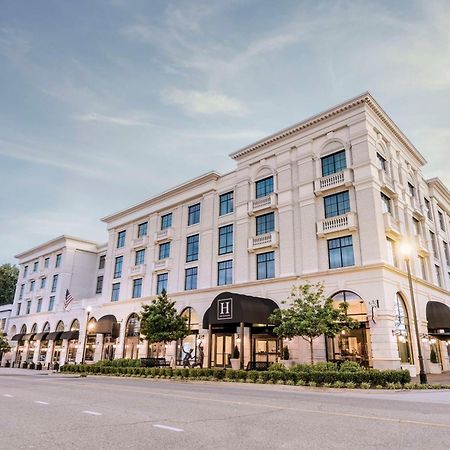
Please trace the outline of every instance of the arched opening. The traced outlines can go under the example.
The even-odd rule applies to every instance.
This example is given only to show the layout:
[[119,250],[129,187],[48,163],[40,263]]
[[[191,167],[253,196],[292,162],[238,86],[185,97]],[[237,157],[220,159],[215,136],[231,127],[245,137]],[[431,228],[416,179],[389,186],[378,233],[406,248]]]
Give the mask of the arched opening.
[[54,346],[53,347],[52,364],[59,364],[61,355],[62,345],[62,335],[64,331],[64,323],[61,319],[57,324],[56,328],[55,329]]
[[20,330],[20,335],[23,335],[18,338],[17,348],[15,362],[14,362],[16,367],[21,367],[22,360],[24,355],[23,356],[24,350],[24,345],[25,341],[21,338],[27,333],[27,328],[25,324],[23,324]]
[[94,358],[95,351],[96,345],[96,329],[97,321],[93,316],[89,321],[87,327],[87,333],[85,350],[84,361],[87,362],[93,362]]
[[138,357],[140,345],[140,321],[139,317],[136,313],[132,313],[129,317],[126,324],[125,339],[124,357],[131,359],[137,359]]
[[190,329],[189,335],[182,340],[177,341],[176,352],[176,365],[183,365],[183,361],[186,357],[186,363],[188,360],[190,364],[197,362],[199,351],[199,345],[201,345],[201,341],[199,339],[200,322],[199,317],[195,310],[191,307],[187,307],[182,311],[180,315],[185,318],[189,331]]
[[26,324],[23,324],[20,331],[21,334],[26,334],[27,332],[27,328]]
[[353,330],[344,331],[333,337],[327,337],[327,359],[333,361],[340,361],[349,360],[357,362],[364,366],[371,366],[371,349],[370,330],[366,306],[364,300],[358,295],[352,291],[344,290],[338,292],[331,296],[334,305],[337,309],[341,303],[347,303],[347,315],[353,319],[359,322],[359,326]]
[[405,301],[399,292],[398,294],[397,292],[394,305],[395,313],[394,332],[397,338],[397,345],[401,364],[413,364],[413,361],[411,347],[411,339],[410,326],[408,314]]
[[96,328],[96,334],[103,334],[103,342],[101,355],[101,359],[108,360],[114,360],[117,343],[117,339],[120,333],[120,325],[114,315],[105,315],[98,320]]
[[36,343],[35,336],[37,332],[37,323],[34,323],[32,326],[30,331],[29,344],[28,348],[26,361],[29,363],[33,362],[34,354],[36,346]]
[[44,327],[43,325],[42,332],[40,337],[39,362],[41,363],[45,363],[47,353],[49,345],[48,335],[50,332],[50,326],[49,322],[45,322]]
[[80,324],[78,320],[79,319],[74,319],[70,327],[70,331],[79,331],[80,329]]
[[68,343],[67,362],[72,363],[76,361],[76,355],[79,345],[78,341],[79,337],[80,324],[78,319],[74,319],[71,324],[69,333],[68,334]]

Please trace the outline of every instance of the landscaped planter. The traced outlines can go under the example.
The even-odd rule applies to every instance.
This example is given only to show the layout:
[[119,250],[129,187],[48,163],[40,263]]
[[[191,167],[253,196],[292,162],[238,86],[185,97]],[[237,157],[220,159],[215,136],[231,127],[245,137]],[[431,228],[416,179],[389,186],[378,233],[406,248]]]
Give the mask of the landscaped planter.
[[230,360],[231,366],[233,370],[239,370],[240,368],[240,359],[230,358]]
[[412,378],[416,377],[417,375],[417,369],[415,365],[407,364],[402,364],[401,367],[401,369],[406,370],[408,370]]

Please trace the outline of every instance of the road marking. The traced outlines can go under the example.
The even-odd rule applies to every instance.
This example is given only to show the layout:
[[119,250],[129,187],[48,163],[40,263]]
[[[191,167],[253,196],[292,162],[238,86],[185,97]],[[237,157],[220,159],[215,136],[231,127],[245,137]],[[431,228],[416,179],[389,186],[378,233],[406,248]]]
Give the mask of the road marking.
[[98,412],[86,410],[84,411],[81,412],[83,413],[97,416],[101,416],[102,414]]
[[182,432],[185,430],[178,428],[173,427],[157,424],[152,425],[157,428],[165,429],[168,430],[176,432]]
[[49,405],[49,403],[44,401],[35,401],[35,403],[45,405]]
[[3,396],[9,398],[13,398],[14,396],[10,394],[3,394]]

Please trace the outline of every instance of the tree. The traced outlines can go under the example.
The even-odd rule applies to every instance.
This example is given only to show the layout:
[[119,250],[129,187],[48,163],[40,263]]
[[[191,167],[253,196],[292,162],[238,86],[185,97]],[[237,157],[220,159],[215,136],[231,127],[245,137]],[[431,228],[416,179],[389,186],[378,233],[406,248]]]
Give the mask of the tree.
[[311,364],[314,364],[314,356],[313,343],[316,338],[323,335],[331,337],[344,330],[357,327],[360,324],[355,320],[347,316],[347,312],[348,304],[344,302],[340,304],[338,308],[334,308],[333,301],[330,297],[323,296],[324,285],[320,283],[313,285],[307,283],[302,285],[293,287],[290,295],[287,300],[281,303],[290,303],[288,308],[275,310],[270,317],[270,321],[275,325],[274,332],[277,336],[290,339],[297,336],[301,337],[309,343],[310,349]]
[[13,303],[16,284],[18,279],[19,269],[14,265],[8,264],[4,264],[0,266],[0,305],[11,303]]
[[7,340],[4,336],[2,332],[0,332],[0,354],[9,352],[11,349],[11,348]]
[[[166,291],[163,291],[157,298],[152,300],[151,304],[142,306],[140,333],[148,340],[150,344],[157,343],[166,343],[186,337],[189,333],[186,317],[179,315],[175,307],[175,302],[171,302],[167,296]],[[159,355],[159,346],[158,348],[158,357]]]

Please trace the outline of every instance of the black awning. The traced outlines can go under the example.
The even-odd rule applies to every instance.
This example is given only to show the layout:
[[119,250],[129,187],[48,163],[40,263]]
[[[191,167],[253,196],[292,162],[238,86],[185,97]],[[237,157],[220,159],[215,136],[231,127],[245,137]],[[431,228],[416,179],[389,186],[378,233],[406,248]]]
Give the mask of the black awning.
[[444,330],[444,332],[450,332],[450,308],[445,304],[440,302],[432,301],[428,301],[426,308],[426,315],[428,323],[428,328],[429,332],[433,332],[440,334],[438,330]]
[[34,340],[47,340],[47,337],[49,333],[43,332],[42,333],[38,333],[34,336]]
[[79,331],[77,330],[75,331],[67,331],[62,333],[61,338],[62,339],[74,340],[78,340],[79,336]]
[[434,337],[440,340],[442,340],[446,341],[450,340],[450,332],[445,332],[443,333],[429,333],[429,335]]
[[47,340],[60,340],[63,333],[63,332],[60,331],[60,332],[57,331],[55,332],[48,333]]
[[117,318],[113,315],[107,315],[102,317],[97,321],[95,329],[95,333],[100,334],[110,334],[114,337],[118,337],[118,333],[120,329],[120,325],[117,322]]
[[28,333],[30,334],[26,334],[22,336],[21,340],[27,341],[28,340],[32,340],[34,339],[36,334],[34,333]]
[[19,334],[14,334],[16,335],[12,336],[11,341],[18,341],[22,340],[23,336],[25,336],[24,332]]
[[215,325],[238,324],[242,322],[247,325],[250,324],[269,324],[269,317],[274,310],[278,309],[278,305],[271,299],[251,296],[228,292],[223,292],[215,298],[206,312],[203,318],[203,328],[206,329],[211,325]]

